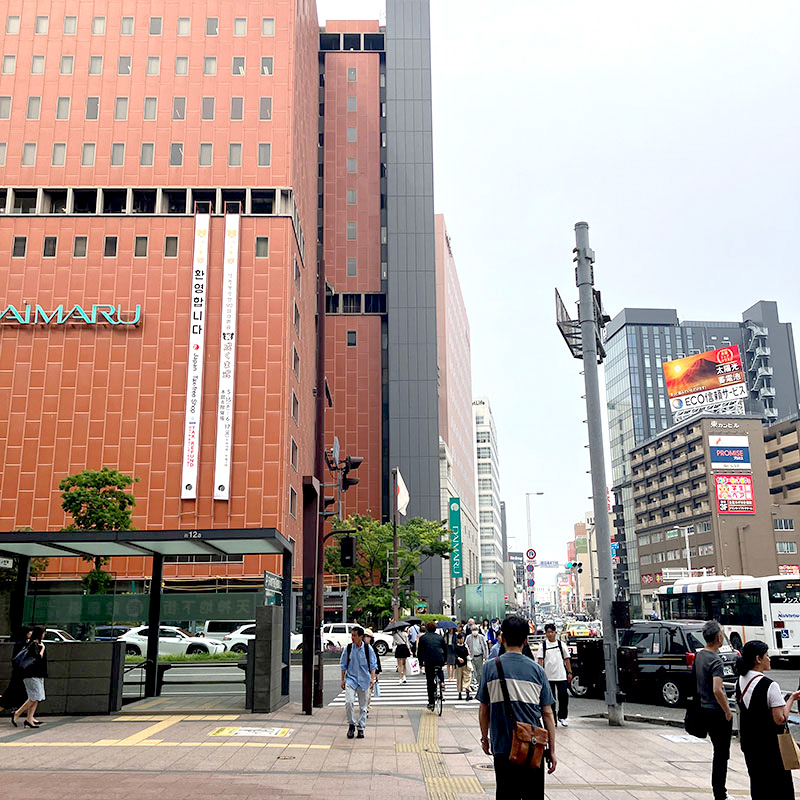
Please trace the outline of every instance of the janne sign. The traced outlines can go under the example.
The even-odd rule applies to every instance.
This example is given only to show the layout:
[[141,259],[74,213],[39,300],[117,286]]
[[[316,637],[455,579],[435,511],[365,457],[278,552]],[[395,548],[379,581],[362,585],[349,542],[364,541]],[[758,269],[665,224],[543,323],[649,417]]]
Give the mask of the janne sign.
[[141,305],[136,305],[135,310],[123,312],[122,307],[109,304],[96,304],[85,309],[78,304],[70,308],[60,305],[53,309],[45,310],[40,304],[18,307],[8,304],[0,313],[0,322],[15,325],[53,325],[72,324],[95,325],[138,325],[141,319]]

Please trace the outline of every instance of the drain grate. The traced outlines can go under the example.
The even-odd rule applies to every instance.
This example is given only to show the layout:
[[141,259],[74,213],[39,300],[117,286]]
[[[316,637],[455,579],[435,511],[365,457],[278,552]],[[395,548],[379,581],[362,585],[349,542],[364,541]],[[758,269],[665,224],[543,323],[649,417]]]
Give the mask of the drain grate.
[[493,764],[482,763],[480,764],[474,765],[474,768],[477,769],[485,770],[489,771],[493,770]]

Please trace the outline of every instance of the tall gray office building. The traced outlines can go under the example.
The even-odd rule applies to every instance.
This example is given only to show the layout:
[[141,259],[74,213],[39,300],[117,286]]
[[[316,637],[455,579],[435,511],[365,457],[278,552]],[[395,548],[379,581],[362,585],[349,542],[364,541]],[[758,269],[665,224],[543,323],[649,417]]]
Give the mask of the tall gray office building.
[[742,313],[742,321],[679,321],[676,309],[624,309],[607,325],[605,374],[613,489],[616,500],[618,538],[624,540],[619,552],[621,560],[617,570],[618,591],[629,596],[635,613],[641,608],[640,581],[629,454],[632,448],[671,426],[673,419],[664,383],[663,362],[732,345],[739,346],[747,376],[749,395],[745,402],[745,413],[761,417],[765,424],[797,414],[800,401],[792,325],[779,321],[777,302],[760,301]]

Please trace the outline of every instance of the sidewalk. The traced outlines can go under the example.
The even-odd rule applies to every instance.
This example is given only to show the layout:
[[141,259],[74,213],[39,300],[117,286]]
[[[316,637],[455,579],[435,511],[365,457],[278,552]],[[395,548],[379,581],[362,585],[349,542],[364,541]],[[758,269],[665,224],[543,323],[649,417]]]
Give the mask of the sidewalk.
[[[217,795],[233,800],[261,800],[269,791],[289,800],[351,796],[412,800],[474,800],[495,795],[491,760],[481,752],[476,714],[447,707],[441,719],[423,709],[373,708],[364,740],[347,740],[343,709],[327,707],[306,718],[295,703],[271,715],[231,714],[155,715],[78,718],[48,718],[40,730],[13,729],[5,718],[0,727],[0,766],[5,800],[27,800],[33,791],[38,800],[77,797],[87,800],[134,796],[139,800],[167,797],[177,800]],[[615,730],[603,719],[577,718],[557,734],[558,770],[546,780],[546,797],[555,800],[639,800],[709,798],[711,743],[685,739],[680,729],[632,723]],[[733,743],[727,790],[734,796],[749,797],[748,780],[738,743]]]

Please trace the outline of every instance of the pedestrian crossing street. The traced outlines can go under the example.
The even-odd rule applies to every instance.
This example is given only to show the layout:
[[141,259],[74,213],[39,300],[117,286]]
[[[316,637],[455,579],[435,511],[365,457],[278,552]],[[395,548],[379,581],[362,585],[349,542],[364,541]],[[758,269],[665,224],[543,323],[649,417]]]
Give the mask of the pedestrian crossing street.
[[[427,697],[426,679],[423,670],[418,676],[408,676],[405,684],[401,683],[396,671],[396,660],[388,654],[381,658],[382,672],[379,677],[381,696],[372,698],[370,708],[386,706],[426,707],[428,702]],[[479,704],[472,693],[470,702],[456,700],[458,696],[456,681],[446,679],[444,695],[445,707],[449,705],[460,710],[477,709]],[[332,707],[345,707],[345,692],[341,691],[328,705]],[[446,667],[442,667],[446,677]]]

